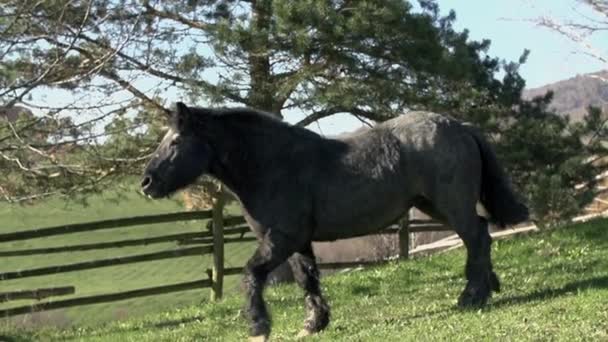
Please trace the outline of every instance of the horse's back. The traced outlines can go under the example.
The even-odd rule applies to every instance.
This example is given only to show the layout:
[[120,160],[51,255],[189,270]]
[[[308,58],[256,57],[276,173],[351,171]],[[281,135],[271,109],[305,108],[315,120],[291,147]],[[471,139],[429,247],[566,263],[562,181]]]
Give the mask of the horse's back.
[[462,132],[460,123],[454,119],[450,117],[432,112],[420,111],[413,111],[381,123],[377,128],[395,136],[409,147],[423,149],[427,145],[435,145],[441,143],[441,139],[447,138],[448,140],[452,140],[454,135]]
[[401,142],[402,152],[402,161],[408,169],[415,170],[412,174],[416,174],[428,181],[440,182],[444,185],[454,182],[462,182],[466,180],[454,178],[464,173],[477,178],[481,165],[479,149],[475,138],[464,124],[451,117],[431,112],[417,111],[406,114],[383,123],[384,128],[397,138]]
[[422,196],[434,201],[440,191],[446,191],[451,186],[455,189],[465,189],[469,192],[476,192],[477,185],[472,183],[481,166],[474,140],[458,121],[439,114],[428,112],[411,112],[380,124],[373,128],[346,135],[339,138],[349,147],[327,169],[317,188],[318,215],[316,219],[320,225],[315,235],[317,240],[362,235],[381,228],[402,216],[416,198]]
[[481,186],[482,161],[478,144],[467,125],[448,116],[430,112],[413,112],[386,122],[385,127],[402,142],[402,161],[410,176],[410,186],[414,186],[418,196],[427,205],[432,204],[432,211],[443,216],[448,209],[458,205],[463,210],[468,210],[470,206],[474,207],[480,196]]

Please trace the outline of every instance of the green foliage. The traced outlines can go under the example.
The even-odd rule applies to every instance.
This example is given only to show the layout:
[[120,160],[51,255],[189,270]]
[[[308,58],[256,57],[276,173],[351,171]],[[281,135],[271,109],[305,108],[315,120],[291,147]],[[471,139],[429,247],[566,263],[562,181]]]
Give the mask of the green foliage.
[[521,193],[525,194],[537,221],[542,225],[554,225],[564,221],[579,213],[584,206],[592,200],[596,193],[596,183],[595,176],[602,171],[603,165],[591,163],[590,161],[606,154],[606,150],[601,142],[605,136],[605,128],[601,118],[603,114],[596,109],[590,109],[590,113],[585,122],[571,123],[566,116],[559,115],[547,109],[552,98],[552,92],[529,101],[520,100],[519,106],[510,120],[497,129],[499,135],[496,141],[497,149]]
[[[323,277],[323,287],[332,308],[332,320],[326,332],[306,339],[312,341],[491,341],[499,340],[528,341],[550,340],[599,341],[608,339],[608,234],[607,220],[598,220],[564,228],[506,240],[497,240],[493,245],[494,268],[501,278],[503,289],[492,298],[488,306],[481,310],[462,311],[455,307],[457,296],[464,287],[463,270],[465,253],[462,249],[427,257]],[[91,341],[241,341],[247,339],[247,324],[241,314],[243,300],[241,294],[229,296],[220,303],[188,306],[161,313],[152,313],[144,319],[128,319],[102,327],[40,330],[24,332],[5,327],[0,333],[10,337],[33,340],[58,341],[68,340]],[[292,342],[300,329],[305,316],[302,290],[295,285],[270,287],[265,293],[273,318],[273,340]]]
[[354,3],[307,1],[273,1],[276,25],[271,35],[271,48],[304,61],[300,69],[312,94],[305,97],[296,93],[296,102],[307,108],[329,107],[366,114],[376,120],[381,120],[403,113],[406,109],[419,108],[436,109],[452,107],[454,103],[464,98],[459,91],[472,87],[480,90],[493,82],[493,73],[499,69],[498,61],[483,55],[489,46],[489,41],[480,42],[468,41],[468,32],[455,32],[451,26],[456,16],[452,13],[446,17],[439,16],[437,7],[427,1],[422,11],[414,11],[409,3],[402,1],[361,1]]

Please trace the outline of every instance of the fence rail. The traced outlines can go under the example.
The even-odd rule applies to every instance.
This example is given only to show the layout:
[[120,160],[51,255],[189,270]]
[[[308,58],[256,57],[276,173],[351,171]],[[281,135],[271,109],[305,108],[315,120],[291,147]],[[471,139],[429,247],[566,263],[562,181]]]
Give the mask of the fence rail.
[[66,286],[64,287],[43,288],[32,290],[23,290],[8,292],[0,293],[0,303],[9,301],[27,299],[34,299],[39,300],[55,296],[63,296],[73,294],[75,293],[75,287],[71,286]]
[[156,244],[175,241],[179,243],[183,241],[187,241],[196,238],[200,238],[202,232],[192,232],[188,233],[185,233],[166,235],[148,238],[134,239],[89,244],[85,244],[43,248],[36,248],[20,250],[6,251],[0,251],[0,257],[25,256],[61,253],[86,251],[102,249],[117,248]]
[[208,219],[211,218],[211,211],[194,211],[190,212],[182,212],[166,214],[139,216],[126,218],[112,219],[84,223],[63,225],[59,226],[2,234],[0,234],[0,243],[7,242],[59,235],[93,231],[97,230],[121,228],[125,227],[173,222]]
[[[224,248],[225,244],[255,241],[243,216],[223,216],[224,200],[219,199],[212,210],[174,213],[159,215],[140,216],[50,227],[10,233],[0,234],[0,243],[26,240],[59,235],[153,224],[198,220],[209,220],[201,231],[164,235],[152,237],[65,246],[0,251],[0,257],[25,256],[138,246],[170,242],[174,241],[180,248],[164,251],[73,263],[0,273],[0,281],[86,270],[97,268],[198,255],[213,254],[213,267],[205,271],[208,278],[178,284],[166,285],[120,292],[38,303],[0,310],[0,317],[5,317],[41,311],[84,305],[110,302],[134,298],[202,288],[210,288],[213,301],[223,296],[223,282],[225,277],[242,273],[244,267],[225,267],[224,256]],[[409,234],[413,232],[438,231],[451,230],[447,227],[429,220],[405,220],[373,234],[398,234],[401,258],[406,258],[409,253]],[[15,299],[35,299],[39,300],[53,296],[75,294],[74,287],[64,287],[53,290],[47,289],[15,291],[0,294],[0,302]],[[373,261],[339,262],[318,264],[321,269],[332,269],[383,264],[387,260]],[[195,247],[182,247],[195,244]]]
[[6,317],[42,311],[86,305],[111,302],[147,296],[157,295],[194,289],[211,287],[211,279],[202,279],[195,281],[147,288],[101,295],[89,296],[70,299],[58,301],[46,302],[0,310],[0,317]]
[[196,247],[158,252],[131,256],[127,256],[105,259],[55,266],[51,266],[34,269],[10,272],[0,273],[0,280],[7,280],[30,277],[70,272],[112,266],[149,261],[158,260],[213,253],[213,246],[206,246],[202,247]]

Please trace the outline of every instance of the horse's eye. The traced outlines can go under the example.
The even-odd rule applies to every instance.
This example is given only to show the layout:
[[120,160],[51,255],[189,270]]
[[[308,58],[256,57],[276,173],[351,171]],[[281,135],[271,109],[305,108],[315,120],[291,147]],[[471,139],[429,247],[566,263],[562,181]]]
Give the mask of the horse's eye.
[[170,146],[175,146],[179,144],[181,142],[180,139],[175,139],[171,141]]

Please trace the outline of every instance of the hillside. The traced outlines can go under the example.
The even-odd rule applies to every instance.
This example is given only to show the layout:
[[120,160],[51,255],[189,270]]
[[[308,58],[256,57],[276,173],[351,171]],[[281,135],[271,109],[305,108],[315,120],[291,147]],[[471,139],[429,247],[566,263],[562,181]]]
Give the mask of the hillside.
[[587,111],[588,106],[591,105],[604,108],[604,110],[608,110],[608,70],[581,75],[537,88],[525,90],[523,94],[524,98],[529,99],[536,96],[543,95],[550,90],[554,90],[554,98],[550,107],[559,113],[568,114],[573,120],[579,120]]
[[[496,294],[488,307],[482,310],[461,311],[454,307],[457,295],[464,286],[462,275],[465,254],[460,250],[385,266],[353,271],[324,278],[323,283],[332,307],[333,320],[326,332],[306,340],[311,341],[441,341],[549,340],[596,341],[608,339],[608,220],[597,220],[560,229],[495,242],[493,246],[495,268],[502,280],[503,292]],[[111,324],[104,327],[38,331],[31,333],[17,332],[6,326],[0,326],[0,339],[14,341],[39,340],[118,341],[246,341],[246,324],[239,314],[243,302],[241,297],[232,295],[219,304],[196,305],[167,312],[154,313],[143,320],[136,319]],[[274,318],[274,341],[292,340],[300,329],[304,314],[301,291],[294,286],[286,285],[270,288],[266,293]]]

